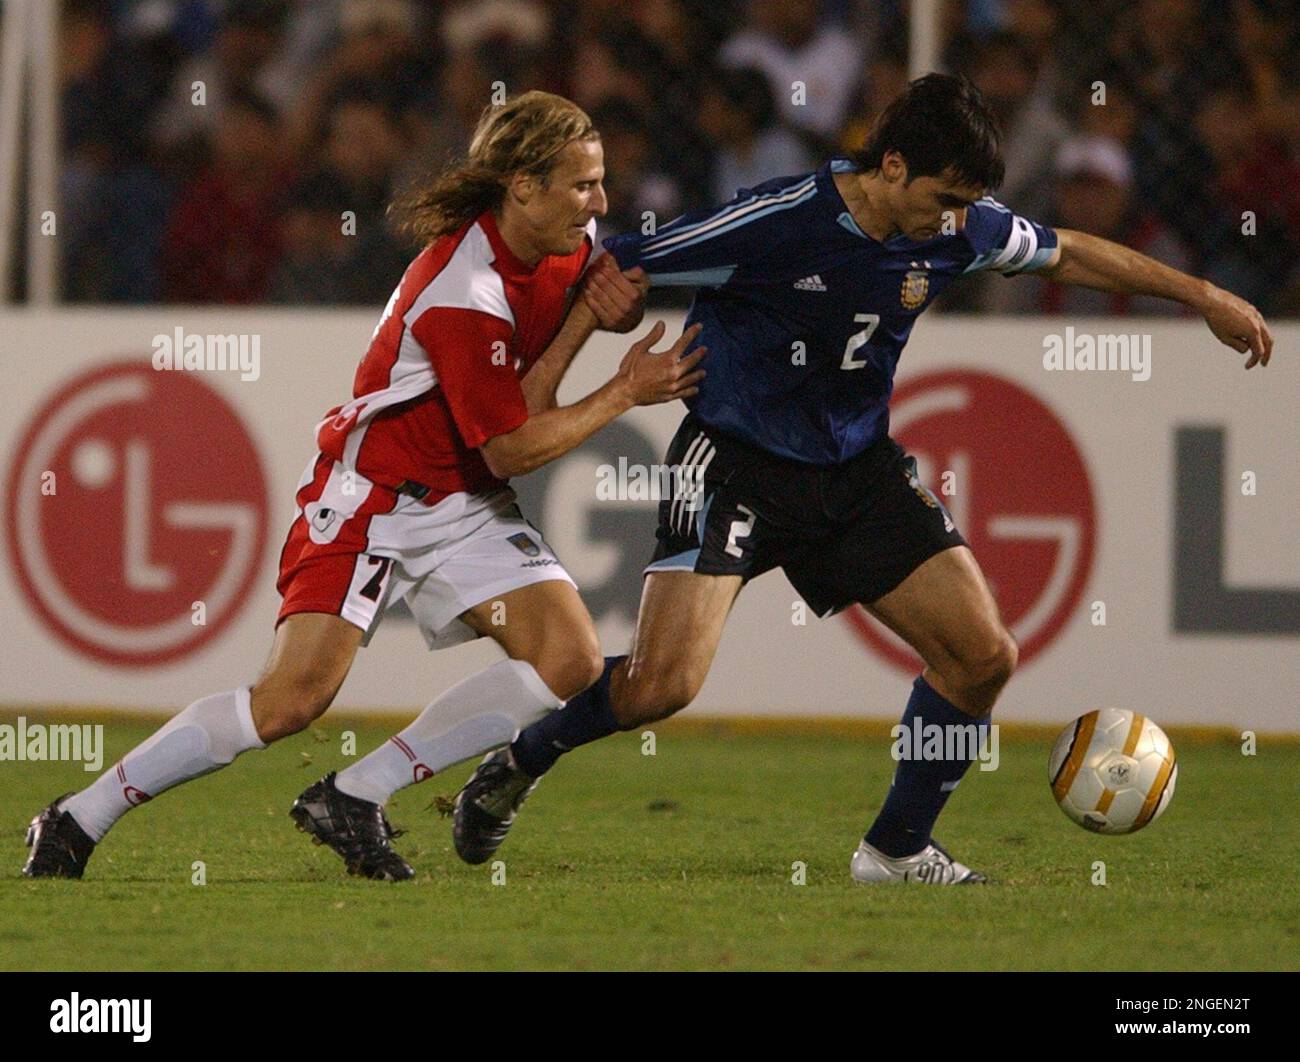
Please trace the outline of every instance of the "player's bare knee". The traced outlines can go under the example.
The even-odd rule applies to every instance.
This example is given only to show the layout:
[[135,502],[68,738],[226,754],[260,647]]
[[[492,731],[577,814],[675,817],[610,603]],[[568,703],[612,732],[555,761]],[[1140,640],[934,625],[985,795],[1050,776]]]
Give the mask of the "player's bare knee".
[[594,659],[581,655],[570,655],[553,662],[545,671],[539,671],[547,685],[558,698],[567,701],[592,685],[600,676],[603,666],[603,660],[599,658]]
[[1011,677],[1015,670],[1018,662],[1018,646],[1011,634],[1002,628],[994,651],[985,662],[985,678],[987,683],[1001,689]]
[[615,706],[615,714],[621,726],[625,728],[662,720],[690,705],[703,681],[683,671],[656,674],[653,678],[630,678]]
[[323,714],[331,702],[335,691],[332,678],[313,672],[300,672],[289,676],[273,675],[260,681],[251,688],[251,709],[257,731],[264,741],[276,740],[302,731]]
[[589,687],[599,679],[604,669],[604,660],[593,632],[590,638],[566,639],[567,644],[549,646],[532,662],[540,677],[559,699],[568,700]]
[[1014,672],[1018,659],[1018,647],[1013,637],[1003,628],[999,628],[979,643],[979,647],[962,658],[959,663],[959,674],[956,682],[966,698],[982,707],[991,708],[994,700]]

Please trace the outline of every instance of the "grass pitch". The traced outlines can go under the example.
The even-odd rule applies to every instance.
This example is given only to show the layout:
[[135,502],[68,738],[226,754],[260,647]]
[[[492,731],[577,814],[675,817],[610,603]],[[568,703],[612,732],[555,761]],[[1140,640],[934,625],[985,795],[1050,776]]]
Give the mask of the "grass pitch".
[[[505,871],[464,866],[451,849],[449,822],[431,807],[436,794],[452,795],[471,771],[465,764],[396,796],[389,817],[408,832],[395,845],[420,872],[415,881],[391,885],[348,878],[336,856],[295,831],[286,811],[296,794],[327,771],[345,766],[339,736],[352,728],[363,754],[397,728],[327,717],[321,726],[178,789],[129,814],[99,847],[82,882],[20,879],[25,823],[45,802],[93,778],[76,763],[0,763],[0,806],[6,808],[0,902],[0,967],[6,970],[781,969],[810,970],[1216,970],[1300,968],[1300,889],[1291,863],[1300,843],[1300,743],[1261,740],[1257,756],[1244,757],[1237,741],[1192,740],[1173,731],[1181,769],[1175,798],[1162,818],[1137,836],[1101,838],[1077,828],[1054,807],[1045,777],[1050,737],[1002,735],[1000,769],[991,773],[972,768],[941,819],[938,835],[957,858],[991,875],[989,887],[856,887],[848,876],[848,857],[885,793],[892,769],[884,727],[781,734],[692,720],[658,726],[656,754],[648,757],[635,733],[607,739],[569,755],[537,788],[500,854]],[[105,767],[153,731],[154,723],[106,725]],[[1105,862],[1106,886],[1093,884],[1095,860]],[[806,867],[806,885],[792,884],[797,861]],[[192,883],[201,861],[207,883]]]

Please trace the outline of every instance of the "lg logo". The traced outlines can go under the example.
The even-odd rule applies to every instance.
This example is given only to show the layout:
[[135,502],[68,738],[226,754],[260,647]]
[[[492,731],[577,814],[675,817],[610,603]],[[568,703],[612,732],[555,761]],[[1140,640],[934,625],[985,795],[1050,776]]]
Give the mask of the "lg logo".
[[[152,665],[183,657],[216,636],[232,620],[247,594],[265,553],[267,512],[265,484],[257,449],[236,413],[218,394],[192,374],[156,373],[145,364],[130,362],[106,366],[73,379],[45,403],[26,428],[7,494],[7,527],[10,561],[34,611],[61,640],[98,661],[127,666]],[[194,622],[196,604],[201,604],[203,623]]]

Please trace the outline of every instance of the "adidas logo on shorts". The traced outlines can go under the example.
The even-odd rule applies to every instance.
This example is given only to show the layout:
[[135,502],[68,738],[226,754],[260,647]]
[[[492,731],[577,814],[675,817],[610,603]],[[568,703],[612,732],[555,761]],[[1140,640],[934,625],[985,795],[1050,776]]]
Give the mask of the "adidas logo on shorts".
[[819,275],[815,274],[795,282],[793,286],[795,290],[820,292],[824,292],[828,290],[826,286],[822,281]]

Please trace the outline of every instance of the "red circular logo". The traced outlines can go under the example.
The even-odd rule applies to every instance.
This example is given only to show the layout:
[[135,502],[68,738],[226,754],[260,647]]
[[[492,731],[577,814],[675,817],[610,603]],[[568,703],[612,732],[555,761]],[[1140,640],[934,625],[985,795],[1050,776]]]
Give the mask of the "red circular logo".
[[191,373],[154,371],[147,363],[123,362],[93,370],[70,381],[39,410],[25,430],[8,491],[7,535],[16,576],[43,622],[64,641],[95,660],[126,666],[153,665],[185,656],[215,637],[234,618],[248,593],[264,552],[267,524],[266,484],[256,447],[236,412],[214,391]]
[[[1042,401],[1015,383],[984,372],[959,370],[924,374],[898,388],[891,403],[891,436],[917,459],[919,478],[947,507],[982,568],[1007,625],[1019,643],[1021,664],[1029,661],[1057,635],[1076,608],[1092,567],[1096,522],[1092,487],[1083,459],[1065,426]],[[844,612],[852,627],[872,649],[898,668],[914,673],[922,663],[913,651],[858,605]]]

